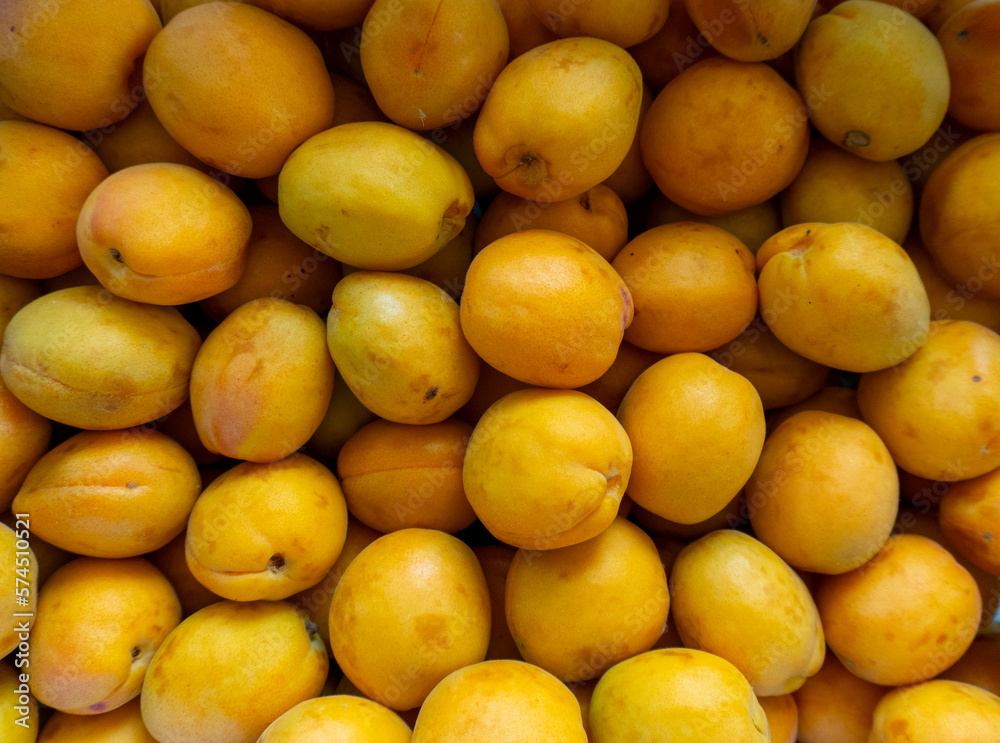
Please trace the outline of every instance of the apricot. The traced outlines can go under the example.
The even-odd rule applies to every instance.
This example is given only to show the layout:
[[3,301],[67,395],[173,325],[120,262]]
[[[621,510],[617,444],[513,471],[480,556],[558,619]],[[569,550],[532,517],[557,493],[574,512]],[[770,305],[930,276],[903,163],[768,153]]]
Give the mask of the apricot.
[[31,122],[0,121],[0,199],[5,221],[0,231],[0,273],[20,278],[52,278],[80,266],[83,260],[77,248],[76,231],[77,218],[88,195],[109,174],[104,165],[90,149],[66,132]]
[[473,550],[481,566],[489,588],[491,609],[491,637],[485,660],[507,659],[522,660],[521,654],[507,624],[505,606],[506,584],[512,562],[518,551],[506,544],[475,546]]
[[144,559],[134,558],[120,560],[80,557],[58,569],[47,582],[38,599],[37,617],[31,635],[31,691],[42,704],[73,714],[96,714],[119,707],[139,694],[153,655],[180,620],[180,606],[174,590],[163,574]]
[[592,37],[607,40],[621,47],[628,47],[646,40],[660,30],[667,20],[670,7],[669,0],[630,0],[618,4],[613,8],[600,3],[581,1],[568,5],[557,0],[528,0],[528,4],[537,18],[558,37]]
[[[273,462],[288,456],[308,441],[324,417],[332,391],[335,369],[326,344],[324,323],[313,310],[282,299],[268,297],[249,301],[230,314],[205,340],[194,361],[190,386],[192,412],[199,437],[209,450],[231,457],[258,462]],[[295,416],[288,415],[289,406],[294,406]]]
[[54,545],[77,554],[107,558],[135,557],[160,548],[182,531],[201,488],[201,479],[194,461],[181,446],[164,434],[154,430],[130,429],[123,431],[89,431],[76,434],[44,455],[32,468],[14,500],[14,511],[30,515],[32,532]]
[[263,204],[249,207],[252,227],[246,246],[244,270],[234,285],[202,300],[200,305],[214,319],[220,322],[233,311],[250,300],[268,297],[281,299],[310,308],[320,316],[330,309],[332,290],[341,277],[340,265],[328,256],[307,245],[291,233],[281,220],[276,205]]
[[131,166],[108,177],[91,192],[81,210],[77,225],[77,239],[84,262],[105,288],[122,297],[151,304],[178,305],[203,299],[233,286],[244,270],[247,241],[251,232],[251,218],[247,209],[232,191],[205,174],[188,166],[168,162]]
[[52,420],[81,428],[102,430],[120,429],[149,422],[177,408],[187,397],[191,369],[201,341],[197,332],[175,308],[142,304],[115,296],[101,287],[83,286],[54,291],[25,306],[7,326],[0,362],[0,372],[8,389],[30,408]]
[[[361,121],[379,121],[388,122],[386,115],[382,112],[369,89],[346,75],[330,72],[330,78],[334,89],[336,103],[334,117],[331,126]],[[272,176],[264,180],[272,181],[276,189],[277,184],[276,178]],[[272,201],[277,202],[276,196]]]
[[316,583],[289,598],[290,602],[304,609],[308,614],[325,646],[330,649],[329,621],[330,609],[335,591],[346,568],[359,553],[382,534],[362,523],[349,514],[344,542],[339,555],[327,574]]
[[857,222],[873,228],[897,243],[902,243],[910,229],[914,211],[914,199],[912,186],[900,163],[894,160],[875,162],[858,156],[819,138],[812,143],[804,165],[795,179],[780,195],[782,219],[785,226],[808,222]]
[[749,516],[755,535],[793,567],[815,573],[838,574],[858,568],[876,554],[889,537],[897,515],[899,488],[895,465],[885,445],[874,431],[860,420],[818,411],[802,411],[788,418],[765,442],[760,459],[746,487]]
[[718,51],[711,45],[712,34],[703,35],[688,13],[685,0],[670,0],[668,19],[654,35],[628,49],[642,71],[643,80],[654,90],[659,91],[679,74],[700,59],[717,55]]
[[921,17],[922,22],[934,33],[937,34],[944,23],[946,21],[961,8],[973,1],[971,0],[940,0],[932,5]]
[[326,650],[304,612],[285,602],[241,602],[225,601],[208,606],[185,619],[167,638],[153,658],[141,694],[142,719],[150,732],[159,743],[180,743],[192,740],[211,740],[220,743],[237,743],[256,740],[275,719],[302,701],[315,697],[321,691],[329,666]]
[[977,686],[993,694],[1000,695],[1000,634],[985,634],[977,637],[963,656],[954,664],[940,674],[938,678],[957,681]]
[[83,135],[111,174],[135,165],[151,163],[173,163],[189,166],[207,173],[224,185],[234,187],[234,178],[226,173],[212,172],[209,166],[198,159],[174,140],[160,122],[147,99],[143,98],[128,116],[114,127],[87,132]]
[[996,413],[1000,391],[1000,336],[976,323],[964,321],[934,321],[925,345],[905,361],[890,369],[863,375],[858,386],[858,403],[866,421],[884,441],[897,465],[914,474],[933,480],[962,480],[982,475],[1000,465],[1000,423]]
[[967,570],[957,563],[947,550],[926,537],[905,534],[890,537],[880,551],[865,565],[847,573],[822,577],[816,589],[816,601],[830,648],[850,672],[868,681],[888,686],[916,683],[933,677],[959,659],[970,646],[979,625],[982,602],[975,582]]
[[470,263],[461,303],[461,327],[472,348],[487,364],[532,386],[573,388],[595,381],[612,365],[624,333],[633,318],[633,303],[627,286],[609,263],[583,242],[560,232],[533,229],[506,235],[487,245]]
[[1000,331],[1000,299],[987,297],[972,293],[966,285],[953,281],[943,273],[933,260],[924,246],[917,232],[913,232],[902,245],[916,267],[926,290],[930,304],[932,320],[966,320],[978,323],[996,332]]
[[474,114],[485,99],[490,86],[507,62],[509,43],[504,17],[495,0],[415,0],[402,4],[395,0],[375,0],[362,28],[361,62],[365,78],[380,109],[394,122],[413,130],[423,130],[452,125]]
[[597,536],[581,543],[536,553],[520,550],[513,560],[507,579],[505,600],[507,623],[519,650],[525,660],[546,670],[567,683],[595,679],[616,663],[650,649],[663,632],[669,607],[667,580],[659,555],[651,539],[639,527],[619,517]]
[[795,178],[804,163],[809,145],[808,119],[802,97],[767,64],[737,62],[723,56],[701,60],[681,73],[658,94],[646,116],[640,142],[644,162],[658,188],[668,199],[695,213],[708,216],[737,211],[763,202],[779,193]]
[[[289,154],[304,141],[330,126],[334,115],[334,92],[320,52],[306,33],[265,10],[241,3],[210,3],[189,8],[176,15],[150,43],[143,64],[143,85],[154,112],[169,134],[184,148],[214,168],[232,174],[256,179],[278,173]],[[221,89],[218,80],[227,81]]]
[[869,743],[958,743],[969,740],[988,740],[1000,737],[1000,697],[972,685],[946,680],[933,680],[913,686],[895,689],[886,694],[876,708]]
[[375,741],[387,743],[411,743],[411,730],[396,713],[372,701],[354,696],[336,695],[315,698],[301,702],[284,713],[268,726],[258,739],[258,743],[320,743],[334,739],[340,743],[369,743]]
[[423,424],[440,422],[454,413],[471,397],[479,374],[479,359],[463,335],[458,306],[448,293],[427,281],[411,276],[385,272],[361,271],[345,276],[334,288],[332,308],[327,319],[327,340],[330,353],[341,375],[362,404],[381,417],[398,423]]
[[795,743],[798,739],[797,733],[798,729],[798,712],[794,697],[790,694],[776,696],[760,697],[758,700],[765,713],[770,731],[772,743]]
[[474,135],[475,153],[486,172],[506,191],[533,201],[560,201],[579,195],[611,176],[624,159],[635,136],[641,104],[642,86],[640,70],[628,53],[613,43],[589,36],[560,39],[529,50],[503,68],[490,89],[477,120]]
[[372,0],[289,0],[253,0],[255,4],[302,27],[319,31],[328,31],[350,27],[362,23],[372,4]]
[[[3,618],[0,622],[0,657],[6,656],[21,644],[29,641],[28,631],[35,622],[38,589],[39,585],[37,560],[31,547],[30,523],[22,519],[14,523],[15,529],[0,523],[0,553],[4,557],[0,575],[8,588],[0,595],[0,608]],[[32,649],[29,643],[28,652]],[[22,606],[21,601],[27,602]]]
[[5,732],[5,740],[9,743],[36,743],[39,725],[37,700],[31,695],[27,685],[28,673],[24,670],[16,670],[13,665],[2,663],[0,668],[0,725]]
[[992,0],[980,0],[957,9],[941,26],[936,33],[947,63],[951,87],[948,113],[961,123],[980,131],[1000,131],[1000,106],[992,93],[1000,86],[1000,54],[996,43],[1000,40],[1000,6]]
[[351,436],[366,424],[376,419],[376,415],[361,403],[347,385],[342,375],[336,375],[329,405],[323,419],[307,443],[307,450],[323,457],[335,458],[343,445]]
[[702,521],[691,524],[684,524],[665,519],[635,504],[629,517],[654,537],[661,537],[679,540],[692,540],[719,529],[734,528],[746,520],[746,505],[742,488],[719,512]]
[[0,347],[2,347],[3,338],[7,326],[12,318],[21,308],[42,295],[43,291],[39,282],[32,279],[20,278],[0,273]]
[[434,255],[461,231],[475,201],[469,176],[449,153],[412,131],[384,122],[359,122],[339,125],[308,139],[288,158],[279,175],[278,200],[281,219],[296,236],[321,252],[350,265],[367,270],[398,270],[412,267]]
[[640,234],[625,245],[611,263],[625,283],[634,303],[633,321],[624,332],[624,339],[642,348],[661,353],[707,351],[734,339],[749,325],[756,311],[757,299],[753,255],[736,237],[719,228],[693,222],[680,222],[652,228]]
[[767,2],[744,3],[713,0],[685,0],[685,6],[690,17],[705,38],[710,39],[713,47],[727,57],[744,62],[759,62],[774,59],[790,51],[802,35],[810,21],[816,4],[814,0],[771,0]]
[[39,743],[143,743],[157,743],[156,739],[149,733],[142,720],[139,698],[135,698],[120,707],[97,715],[77,715],[64,712],[55,712],[46,724],[38,738]]
[[216,594],[236,601],[280,600],[318,583],[334,564],[344,544],[347,525],[347,511],[342,491],[334,475],[320,463],[300,453],[295,453],[282,460],[266,464],[244,462],[227,471],[210,483],[197,500],[189,518],[185,544],[187,564],[196,579]]
[[928,178],[920,201],[919,228],[925,246],[942,273],[967,294],[994,299],[1000,298],[1000,242],[997,235],[1000,218],[997,206],[1000,202],[1000,133],[978,135],[956,148]]
[[707,217],[694,213],[671,202],[661,193],[657,193],[654,197],[647,214],[646,225],[647,229],[663,224],[679,222],[697,222],[714,226],[723,229],[736,237],[755,255],[763,243],[774,234],[783,228],[777,199],[770,199],[749,207],[735,211]]
[[683,524],[697,523],[717,514],[735,497],[752,474],[763,445],[765,425],[760,397],[749,381],[702,354],[684,353],[670,356],[652,365],[636,379],[623,400],[617,415],[633,446],[633,466],[627,493],[638,505],[661,517]]
[[528,0],[498,0],[507,27],[510,47],[509,59],[513,59],[538,46],[556,40],[556,36],[534,13]]
[[493,660],[473,664],[457,670],[447,676],[431,691],[420,710],[413,731],[412,743],[513,743],[529,740],[539,743],[585,743],[588,739],[582,723],[580,707],[572,692],[545,670],[517,660]]
[[829,368],[805,358],[787,348],[775,336],[758,315],[743,332],[730,342],[708,352],[709,356],[727,368],[740,374],[751,381],[761,398],[762,405],[766,411],[800,402],[819,390],[828,378]]
[[110,0],[98,4],[63,2],[40,5],[34,0],[11,0],[0,7],[0,26],[5,30],[0,39],[0,99],[10,108],[32,120],[58,128],[81,131],[108,126],[125,118],[141,99],[138,78],[142,56],[162,26],[156,12],[148,0]]
[[342,671],[368,697],[395,710],[405,711],[421,705],[433,688],[451,672],[484,659],[490,639],[490,610],[488,586],[475,555],[463,542],[438,530],[404,529],[376,539],[348,565],[337,588],[330,611],[330,635],[333,654]]
[[187,617],[208,605],[224,600],[204,586],[195,578],[187,564],[185,553],[186,530],[158,550],[147,555],[148,559],[167,577],[177,594],[182,610],[182,616]]
[[466,446],[473,429],[469,424],[453,419],[439,422],[420,426],[376,420],[360,429],[344,444],[337,458],[337,470],[350,512],[365,524],[383,533],[411,527],[436,529],[453,534],[470,525],[477,518],[465,496],[462,481],[462,464]]
[[856,400],[857,396],[856,390],[849,388],[830,386],[825,386],[812,395],[798,403],[773,411],[769,416],[767,422],[768,433],[772,432],[785,421],[797,413],[806,410],[813,410],[822,411],[861,420],[862,416]]
[[732,743],[763,743],[771,740],[767,718],[748,681],[733,664],[718,656],[695,649],[669,648],[646,652],[624,661],[605,672],[594,690],[590,711],[590,720],[594,743],[610,743],[632,739],[640,740],[652,730],[676,743],[697,743],[710,740],[728,741]]
[[0,438],[5,444],[0,454],[0,508],[7,510],[32,467],[49,448],[52,429],[51,421],[28,408],[8,389],[0,377]]
[[874,229],[855,223],[805,223],[788,227],[770,238],[757,254],[760,313],[777,338],[792,351],[819,363],[846,371],[867,372],[892,367],[914,353],[926,340],[930,318],[929,302],[918,273],[904,249]]
[[627,242],[628,219],[624,203],[608,185],[599,184],[573,198],[555,202],[534,202],[504,191],[497,195],[486,210],[476,232],[473,247],[476,254],[499,237],[530,229],[545,229],[560,232],[583,241],[609,263]]
[[947,110],[950,90],[947,64],[941,46],[930,31],[912,15],[888,4],[866,0],[847,0],[810,22],[798,44],[795,55],[795,76],[798,90],[806,92],[811,124],[829,141],[863,158],[880,162],[899,158],[914,152],[929,140],[943,120]]
[[444,290],[458,302],[464,288],[465,277],[473,257],[473,241],[477,226],[477,220],[470,215],[461,231],[434,255],[413,267],[399,271],[431,282]]
[[993,470],[984,475],[952,484],[941,500],[940,507],[940,526],[946,537],[964,557],[982,569],[994,575],[1000,576],[1000,534],[993,534],[1000,531],[1000,471]]
[[868,743],[875,708],[888,689],[860,678],[846,669],[833,653],[827,653],[823,664],[819,671],[808,679],[793,695],[798,711],[798,739],[800,743]]
[[801,578],[774,552],[761,542],[738,531],[720,530],[709,534],[685,547],[675,559],[670,576],[671,614],[685,646],[711,652],[730,661],[744,674],[758,696],[773,696],[793,692],[821,667],[825,655],[824,632],[816,606]]
[[664,354],[648,351],[623,341],[619,347],[618,352],[612,365],[597,380],[576,389],[592,397],[613,413],[617,411],[628,390],[639,375],[653,364],[663,358]]
[[468,442],[462,473],[466,497],[483,525],[500,540],[514,547],[545,550],[576,544],[594,537],[612,524],[629,481],[632,462],[632,448],[625,430],[608,410],[587,395],[578,391],[529,388],[508,394],[492,405],[477,423]]

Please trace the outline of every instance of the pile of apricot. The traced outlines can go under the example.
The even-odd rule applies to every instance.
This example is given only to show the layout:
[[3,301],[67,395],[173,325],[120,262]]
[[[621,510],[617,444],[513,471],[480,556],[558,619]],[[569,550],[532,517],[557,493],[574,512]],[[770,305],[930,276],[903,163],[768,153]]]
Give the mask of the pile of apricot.
[[0,739],[6,743],[761,743],[1000,743],[1000,0],[245,0],[2,0],[0,15]]

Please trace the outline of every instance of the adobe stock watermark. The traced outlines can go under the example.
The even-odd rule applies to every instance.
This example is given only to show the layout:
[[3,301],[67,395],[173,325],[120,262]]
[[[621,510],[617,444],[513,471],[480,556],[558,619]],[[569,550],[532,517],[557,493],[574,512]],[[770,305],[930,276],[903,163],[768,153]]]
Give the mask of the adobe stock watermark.
[[31,574],[30,525],[30,514],[18,513],[15,515],[15,581],[14,590],[16,609],[13,613],[14,627],[18,643],[13,654],[15,668],[19,670],[14,695],[15,724],[24,728],[30,728],[31,702],[29,685],[30,677],[30,626],[34,618]]

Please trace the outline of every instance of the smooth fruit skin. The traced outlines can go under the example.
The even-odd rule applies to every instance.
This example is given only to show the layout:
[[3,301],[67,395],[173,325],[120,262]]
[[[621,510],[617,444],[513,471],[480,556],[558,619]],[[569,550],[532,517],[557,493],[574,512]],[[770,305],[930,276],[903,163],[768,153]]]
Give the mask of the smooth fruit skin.
[[580,543],[602,532],[614,520],[631,474],[632,450],[626,432],[610,412],[592,398],[579,391],[531,388],[510,393],[493,404],[482,416],[473,431],[464,458],[462,476],[467,498],[484,526],[505,543],[521,548],[546,550]]
[[955,286],[976,297],[1000,298],[1000,240],[997,236],[1000,223],[1000,133],[981,134],[957,147],[928,178],[920,201],[919,228],[924,244],[940,270]]
[[5,742],[10,743],[36,743],[39,728],[38,705],[33,696],[25,692],[27,676],[24,669],[16,670],[14,665],[5,663],[0,665],[0,704],[0,725],[5,732]]
[[766,716],[747,680],[731,663],[717,656],[696,649],[673,648],[649,651],[622,662],[605,672],[594,690],[589,712],[593,743],[617,743],[628,740],[680,743],[763,743],[771,740]]
[[721,56],[700,60],[676,77],[656,96],[645,118],[640,136],[641,156],[659,190],[671,201],[697,214],[711,216],[732,212],[759,204],[776,195],[795,178],[805,160],[809,145],[808,119],[802,97],[767,64],[738,62]]
[[982,634],[975,639],[967,652],[952,666],[937,677],[974,685],[994,694],[1000,695],[1000,634]]
[[343,573],[330,609],[330,637],[334,657],[347,678],[368,697],[395,710],[405,711],[420,706],[434,687],[451,672],[484,659],[490,640],[491,612],[488,585],[473,551],[458,539],[433,529],[405,529],[380,537],[355,558]]
[[289,154],[306,139],[330,126],[334,115],[334,92],[319,49],[305,32],[270,13],[245,3],[217,3],[194,6],[176,15],[152,41],[143,62],[143,86],[158,119],[179,144],[210,166],[234,175],[258,179],[278,173]]
[[334,289],[332,307],[327,319],[327,342],[330,354],[345,382],[363,405],[381,417],[397,423],[428,424],[443,421],[457,411],[472,396],[479,374],[480,360],[462,333],[459,307],[447,292],[428,281],[399,273],[359,271],[345,276]]
[[794,697],[790,694],[777,696],[761,697],[758,700],[765,712],[770,730],[772,743],[796,743],[798,727],[798,712]]
[[859,373],[889,368],[913,354],[926,339],[930,320],[929,301],[913,262],[901,247],[875,230],[858,223],[803,223],[783,229],[764,243],[757,255],[760,314],[780,341],[798,354],[831,367]]
[[939,516],[942,530],[948,539],[962,555],[979,567],[994,575],[1000,576],[1000,471],[994,470],[980,477],[952,484],[941,500]]
[[820,670],[812,676],[793,694],[798,710],[798,740],[802,743],[867,743],[875,708],[888,689],[864,680],[848,671],[832,652],[828,652]]
[[278,204],[282,220],[297,237],[316,249],[348,265],[367,270],[391,271],[410,268],[433,256],[461,231],[474,205],[473,185],[459,162],[441,148],[412,131],[390,123],[365,121],[338,125],[307,140],[288,157],[278,178]]
[[412,737],[413,743],[518,743],[529,740],[535,743],[585,743],[588,739],[581,720],[581,709],[572,692],[550,674],[536,666],[516,660],[493,660],[473,664],[455,671],[443,679],[426,698],[418,714]]
[[37,618],[32,632],[31,689],[40,702],[56,709],[76,714],[93,715],[118,707],[140,694],[153,655],[180,620],[181,610],[176,594],[165,576],[147,561],[140,558],[117,560],[81,557],[63,566],[47,581],[39,597]]
[[326,649],[301,611],[286,602],[239,602],[225,601],[208,606],[187,618],[169,635],[152,660],[141,697],[142,718],[147,727],[159,743],[253,743],[276,718],[299,703],[320,694],[329,666]]
[[153,5],[146,0],[110,0],[98,3],[78,2],[71,0],[11,0],[0,7],[0,28],[5,29],[0,41],[0,101],[31,120],[63,129],[82,131],[109,126],[125,118],[143,97],[138,78],[142,56],[162,26]]
[[600,534],[582,543],[538,553],[520,550],[511,565],[506,584],[506,621],[519,650],[525,660],[548,671],[566,683],[596,679],[615,663],[650,649],[663,632],[669,607],[667,579],[654,543],[640,528],[622,518],[617,518]]
[[183,447],[166,435],[155,430],[130,429],[123,431],[95,431],[76,434],[44,455],[31,470],[14,500],[14,512],[30,514],[32,532],[52,544],[77,554],[108,558],[134,557],[161,548],[184,529],[189,514],[201,490],[201,479],[195,462]]
[[685,646],[712,652],[732,662],[747,678],[759,696],[783,695],[794,691],[821,668],[825,653],[824,631],[817,608],[802,579],[766,545],[740,532],[720,529],[688,545],[675,559],[670,575],[671,615]]
[[30,408],[52,420],[85,429],[100,430],[121,429],[146,423],[170,412],[187,399],[191,368],[201,341],[199,335],[176,308],[142,304],[114,296],[102,287],[78,286],[49,293],[23,308],[6,328],[0,368],[6,387]]
[[950,15],[937,32],[937,38],[942,47],[947,63],[952,87],[948,110],[950,115],[963,124],[979,131],[1000,131],[1000,106],[992,93],[1000,84],[1000,55],[997,43],[1000,39],[1000,5],[993,0],[981,0],[966,4]]
[[[0,568],[0,578],[4,579],[11,588],[0,595],[0,618],[0,657],[5,656],[14,650],[21,642],[28,642],[28,638],[24,637],[24,622],[30,628],[34,624],[39,587],[38,564],[33,550],[30,544],[30,530],[25,528],[23,520],[19,525],[15,520],[16,530],[4,524],[0,524],[0,554],[3,558]],[[27,605],[20,608],[18,600],[21,596],[27,599]],[[16,613],[27,613],[33,615],[28,617],[15,617]],[[18,578],[26,583],[18,583]],[[20,593],[15,592],[17,588],[21,589]]]
[[754,62],[772,60],[791,50],[802,35],[813,15],[816,5],[815,0],[758,0],[752,4],[735,2],[728,0],[686,0],[684,4],[690,17],[706,39],[710,39],[712,46],[727,57],[744,62]]
[[933,480],[956,481],[979,476],[1000,466],[1000,421],[997,416],[1000,393],[1000,336],[976,323],[965,321],[933,321],[925,344],[903,363],[889,369],[862,375],[858,385],[858,403],[866,421],[879,435],[900,467],[910,473]]
[[251,232],[251,215],[235,193],[214,179],[190,166],[168,163],[134,165],[109,176],[91,192],[79,213],[76,236],[84,262],[105,288],[122,297],[151,304],[178,305],[200,300],[230,288],[241,276],[245,266],[246,248]]
[[38,743],[157,743],[142,721],[140,699],[137,697],[120,707],[97,715],[78,715],[61,712],[55,712],[49,719],[38,738]]
[[934,680],[913,686],[903,687],[889,692],[876,707],[872,730],[867,743],[963,743],[967,741],[990,741],[1000,739],[1000,697],[975,686],[949,680]]
[[375,0],[363,25],[360,57],[365,79],[380,109],[396,123],[414,130],[450,129],[461,121],[473,115],[487,95],[490,85],[506,64],[509,50],[506,23],[496,0],[411,0],[403,4],[396,0]]
[[8,510],[30,469],[49,448],[52,429],[51,421],[25,406],[6,386],[0,377],[0,440],[7,442],[0,455],[0,508]]
[[0,273],[13,277],[30,278],[52,278],[80,266],[82,259],[76,243],[76,226],[79,213],[91,191],[109,175],[106,167],[87,146],[66,132],[32,122],[0,121],[0,207],[4,215],[4,224],[0,231]]
[[473,430],[469,424],[450,417],[444,421],[419,426],[380,420],[373,421],[354,434],[342,447],[337,459],[337,470],[350,512],[367,525],[384,533],[404,528],[431,528],[454,534],[475,522],[476,516],[465,495],[462,480],[462,465],[467,443]]
[[484,169],[504,190],[526,199],[556,201],[571,198],[602,182],[616,170],[626,156],[636,133],[642,97],[642,82],[639,67],[623,49],[607,41],[590,37],[575,37],[549,42],[526,52],[506,65],[489,91],[476,123],[473,141],[476,155]]
[[[327,349],[325,324],[312,309],[278,298],[265,297],[247,302],[234,311],[213,330],[200,348],[192,369],[190,388],[191,407],[198,436],[209,451],[240,459],[258,462],[277,461],[290,455],[304,445],[317,429],[325,414],[332,392],[336,369]],[[292,407],[296,411],[294,416],[287,414]]]
[[582,0],[569,7],[556,0],[526,0],[536,18],[547,28],[559,37],[594,37],[606,40],[624,48],[644,41],[660,30],[667,21],[670,5],[669,0],[629,0],[610,6],[604,3]]
[[637,504],[659,516],[683,524],[698,523],[718,513],[737,495],[752,473],[764,443],[764,411],[759,396],[749,381],[702,354],[680,353],[656,362],[636,378],[621,404],[617,416],[630,439],[633,449],[633,466],[627,493]]
[[303,454],[297,452],[281,460],[264,464],[244,462],[226,471],[207,486],[192,510],[186,534],[185,553],[189,569],[201,583],[220,596],[237,601],[279,600],[318,583],[331,568],[341,552],[347,530],[347,510],[342,491],[333,473],[320,463]]
[[314,698],[300,703],[277,718],[258,738],[257,743],[326,743],[330,741],[343,743],[411,743],[411,730],[397,714],[374,702],[357,696],[334,695]]
[[632,298],[623,280],[607,261],[585,243],[560,231],[530,229],[501,237],[488,245],[473,260],[466,275],[461,304],[461,327],[472,348],[490,366],[529,385],[558,388],[575,388],[594,381],[610,368],[633,316]]
[[950,86],[945,55],[933,34],[909,13],[887,4],[865,0],[848,0],[814,19],[801,38],[795,51],[795,76],[798,89],[809,93],[807,102],[812,124],[831,142],[864,158],[880,162],[899,158],[915,151],[930,139],[944,118],[948,105]]
[[905,534],[891,537],[876,556],[862,567],[848,573],[822,578],[816,589],[816,601],[830,648],[851,672],[870,682],[888,686],[915,683],[931,678],[958,660],[972,643],[979,625],[982,601],[975,580],[945,549],[926,537]]
[[792,566],[811,572],[838,574],[859,567],[878,552],[892,531],[898,509],[899,489],[896,468],[888,450],[875,432],[862,421],[818,411],[803,411],[791,417],[768,437],[756,468],[746,487],[747,507],[755,535]]

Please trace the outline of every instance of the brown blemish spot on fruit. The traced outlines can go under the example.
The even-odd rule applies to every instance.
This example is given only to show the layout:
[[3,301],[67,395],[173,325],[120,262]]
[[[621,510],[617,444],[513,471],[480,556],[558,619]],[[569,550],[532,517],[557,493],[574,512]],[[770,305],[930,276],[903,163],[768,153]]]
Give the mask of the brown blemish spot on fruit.
[[983,538],[985,542],[991,543],[993,540],[993,536],[991,532],[987,532],[983,533]]
[[131,650],[130,655],[131,653],[131,659],[134,661],[139,658],[141,654],[141,650],[138,646],[134,646]]
[[133,489],[137,487],[138,487],[137,483],[130,481],[126,483],[126,487],[129,489]]
[[585,190],[578,198],[580,204],[585,210],[590,211],[591,207],[590,192]]
[[432,400],[437,396],[439,389],[437,386],[431,386],[428,390],[425,396],[425,400]]
[[425,614],[414,618],[414,631],[426,646],[445,648],[450,645],[447,628],[447,620],[444,616],[432,614]]
[[981,377],[979,375],[975,375],[972,377],[972,381],[975,382],[979,382],[981,381]]
[[891,735],[899,737],[900,736],[907,735],[909,726],[908,722],[905,720],[897,719],[890,722],[888,726],[888,731]]
[[277,572],[283,569],[286,565],[284,557],[279,553],[275,553],[270,559],[268,563],[268,569],[273,572]]
[[969,33],[967,29],[964,29],[958,32],[957,37],[960,42],[967,42],[969,39]]
[[124,260],[120,253],[117,249],[111,248],[109,251],[112,257],[116,262],[124,264]]
[[858,130],[853,130],[846,133],[842,144],[847,147],[862,147],[870,145],[870,136],[863,132]]

